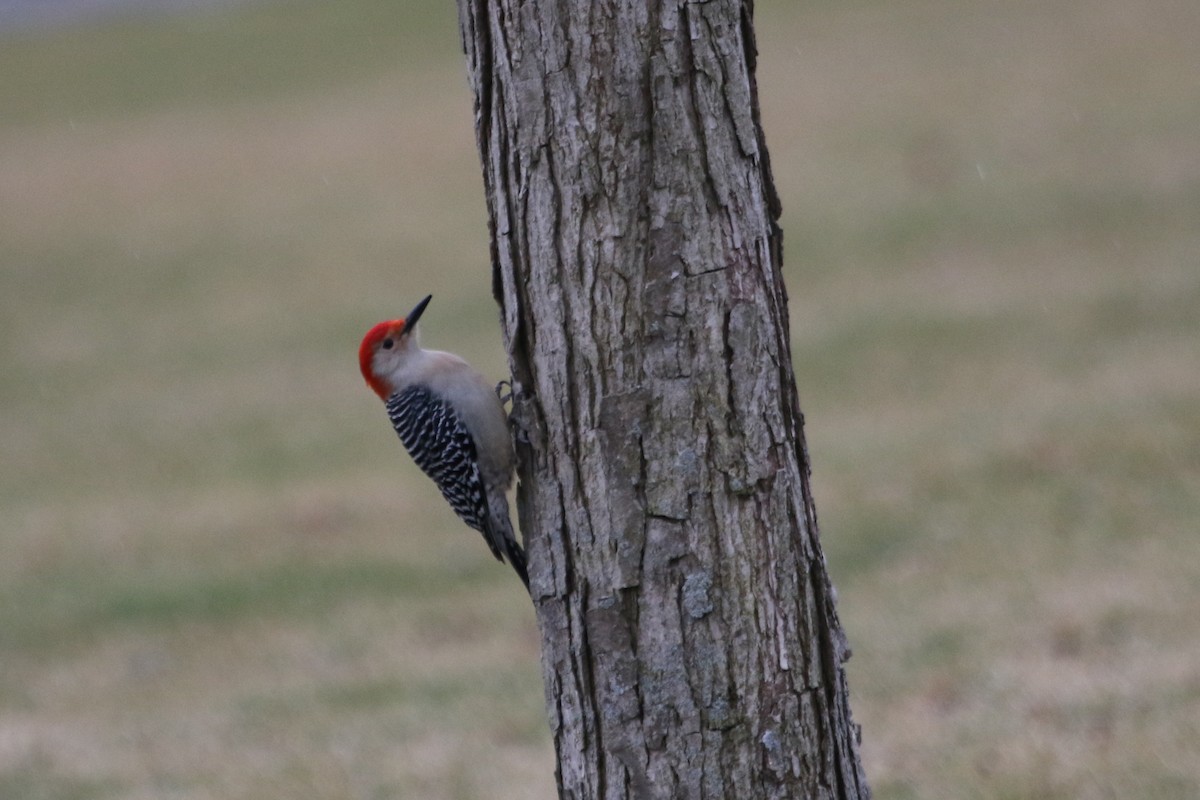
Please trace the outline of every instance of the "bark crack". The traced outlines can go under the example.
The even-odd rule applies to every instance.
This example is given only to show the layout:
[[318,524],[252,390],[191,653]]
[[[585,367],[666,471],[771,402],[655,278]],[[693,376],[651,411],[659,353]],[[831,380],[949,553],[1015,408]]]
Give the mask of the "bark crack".
[[691,96],[686,106],[689,113],[692,129],[695,133],[699,162],[703,170],[703,185],[705,199],[709,208],[716,208],[722,205],[721,199],[716,189],[716,181],[710,169],[711,165],[709,150],[708,133],[701,107],[704,94],[702,81],[709,76],[696,51],[695,41],[705,41],[702,33],[697,30],[698,23],[693,12],[694,3],[684,3],[680,10],[687,33],[683,38],[684,58],[692,67],[688,84]]

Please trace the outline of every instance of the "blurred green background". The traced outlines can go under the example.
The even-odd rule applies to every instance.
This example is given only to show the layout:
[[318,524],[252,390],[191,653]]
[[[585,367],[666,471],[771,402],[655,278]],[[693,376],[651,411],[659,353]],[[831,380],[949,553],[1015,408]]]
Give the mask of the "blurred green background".
[[[404,456],[356,369],[356,346],[365,328],[433,292],[424,339],[504,376],[471,114],[453,4],[428,0],[262,1],[193,13],[101,16],[82,24],[0,32],[0,798],[84,798],[552,798],[553,780],[533,614],[517,582],[455,518]],[[1200,9],[1194,1],[757,3],[763,118],[781,198],[796,367],[806,418],[824,543],[854,655],[848,668],[868,773],[878,798],[1194,798],[1200,795],[1200,42]]]

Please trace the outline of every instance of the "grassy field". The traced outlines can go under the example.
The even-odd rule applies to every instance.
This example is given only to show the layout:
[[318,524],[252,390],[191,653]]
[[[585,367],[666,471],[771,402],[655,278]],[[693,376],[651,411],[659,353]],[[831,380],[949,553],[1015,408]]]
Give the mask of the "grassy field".
[[[504,374],[488,274],[483,204],[452,3],[262,1],[239,10],[112,21],[0,38],[0,763],[0,797],[21,799],[550,798],[554,792],[532,613],[517,583],[435,497],[400,451],[354,363],[360,333],[433,291],[424,338]],[[799,4],[759,2],[762,107],[784,214],[794,347],[826,549],[852,646],[851,682],[869,776],[879,798],[1194,798],[1200,795],[1200,247],[1200,12],[1192,0]]]

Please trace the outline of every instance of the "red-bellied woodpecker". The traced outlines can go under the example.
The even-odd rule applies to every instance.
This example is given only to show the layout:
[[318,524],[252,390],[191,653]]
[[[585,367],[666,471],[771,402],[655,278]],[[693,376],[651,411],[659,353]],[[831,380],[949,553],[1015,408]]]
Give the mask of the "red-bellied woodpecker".
[[508,560],[528,589],[529,585],[525,555],[512,530],[506,493],[513,481],[514,453],[503,407],[495,391],[480,374],[457,355],[420,348],[415,327],[432,296],[427,296],[405,318],[378,323],[366,334],[360,346],[360,367],[367,384],[384,400],[389,417],[404,446],[422,471],[432,478],[454,511],[472,528],[482,533],[496,559]]

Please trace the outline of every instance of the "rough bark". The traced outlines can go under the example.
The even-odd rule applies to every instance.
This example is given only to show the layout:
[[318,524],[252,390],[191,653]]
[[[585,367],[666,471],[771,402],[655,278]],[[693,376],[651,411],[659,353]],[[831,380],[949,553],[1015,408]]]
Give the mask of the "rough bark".
[[542,638],[543,669],[562,798],[868,798],[842,664],[848,655],[819,545],[799,406],[791,363],[776,197],[758,116],[751,6],[734,0],[458,0],[492,233],[494,283],[515,384],[520,466],[519,516],[529,549],[533,592]]

